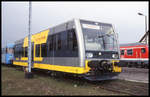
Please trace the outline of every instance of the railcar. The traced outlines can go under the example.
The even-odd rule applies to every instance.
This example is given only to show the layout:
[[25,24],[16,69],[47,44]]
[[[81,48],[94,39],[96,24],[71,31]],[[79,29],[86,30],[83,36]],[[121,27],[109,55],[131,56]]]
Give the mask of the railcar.
[[7,47],[2,48],[2,63],[6,65],[9,65],[13,63],[14,55],[13,48],[14,50],[14,44],[12,43],[10,43],[5,46]]
[[126,44],[121,44],[120,47],[120,54],[121,52],[120,56],[121,54],[120,58],[121,56],[120,62],[122,66],[127,67],[133,67],[148,68],[149,66],[149,62],[148,64],[149,60],[148,62],[149,58],[149,49],[148,45],[147,45],[143,43],[130,43]]
[[[72,74],[76,74],[90,80],[98,80],[115,79],[117,76],[121,71],[121,67],[118,66],[118,64],[120,56],[120,52],[118,43],[118,39],[115,32],[114,31],[112,24],[85,20],[81,19],[74,19],[50,28],[49,28],[38,33],[32,35],[31,39],[32,45],[32,68],[44,69],[52,71],[57,71]],[[15,65],[24,66],[28,66],[28,59],[27,55],[28,49],[27,51],[28,45],[28,36],[23,39],[15,42],[14,51],[14,58],[15,56],[13,63]]]

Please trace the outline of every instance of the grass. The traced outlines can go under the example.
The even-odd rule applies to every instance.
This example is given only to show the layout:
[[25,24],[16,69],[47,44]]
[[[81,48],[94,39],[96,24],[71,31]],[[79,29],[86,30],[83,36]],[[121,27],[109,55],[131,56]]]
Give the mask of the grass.
[[[49,75],[45,76],[40,74],[35,73],[34,76],[34,78],[30,79],[26,79],[25,76],[24,72],[17,67],[17,68],[12,67],[8,67],[1,65],[2,69],[2,83],[1,81],[2,89],[2,95],[54,95],[52,96],[59,95],[86,95],[84,96],[93,95],[126,95],[124,94],[120,94],[99,88],[97,86],[102,84],[91,84],[86,81],[75,80],[71,80],[68,78],[62,78],[47,76]],[[116,83],[119,82],[124,85],[125,81],[121,81],[121,82],[117,80]],[[131,85],[135,83],[129,82],[128,82],[129,85]],[[107,81],[106,80],[104,85],[107,85]]]
[[82,84],[78,84],[78,82],[74,81],[69,81],[64,79],[62,80],[58,78],[49,77],[49,76],[34,75],[34,78],[32,79],[26,79],[25,76],[24,72],[16,69],[17,68],[2,66],[1,65],[2,69],[2,95],[116,95],[115,93],[111,93],[111,92],[104,90],[95,88],[95,87],[86,83],[86,82]]

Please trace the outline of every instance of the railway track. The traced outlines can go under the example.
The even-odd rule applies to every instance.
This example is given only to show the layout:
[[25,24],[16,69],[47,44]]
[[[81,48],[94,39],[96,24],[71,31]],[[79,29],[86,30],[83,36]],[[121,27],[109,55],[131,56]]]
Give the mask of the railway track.
[[122,94],[133,96],[134,96],[148,95],[148,90],[149,92],[148,87],[142,86],[133,86],[125,85],[125,82],[124,85],[119,83],[120,82],[117,83],[111,83],[113,84],[109,83],[108,84],[108,85],[105,84],[101,85],[103,84],[96,85],[98,88],[106,90],[117,93]]
[[99,88],[110,91],[122,94],[125,94],[134,96],[136,95],[128,92],[122,91],[120,91],[116,89],[111,88],[113,87],[110,88],[106,87],[108,88],[100,86],[99,87]]

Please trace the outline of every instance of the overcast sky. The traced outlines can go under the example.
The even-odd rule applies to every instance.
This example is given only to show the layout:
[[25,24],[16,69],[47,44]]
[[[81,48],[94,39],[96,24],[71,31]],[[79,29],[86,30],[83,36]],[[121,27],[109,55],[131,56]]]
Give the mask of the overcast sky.
[[[32,2],[32,29],[31,27],[32,34],[39,32],[42,30],[49,28],[75,18],[79,18],[89,20],[97,21],[102,22],[111,23],[114,25],[115,29],[119,36],[119,43],[129,43],[138,42],[145,32],[145,20],[144,16],[140,16],[136,13],[140,12],[147,16],[148,20],[149,19],[149,15],[148,2],[144,1],[146,2]],[[2,2],[1,10],[2,10],[2,38],[1,44],[2,42],[2,47],[6,45],[6,43],[11,43],[22,38],[23,38],[28,35],[28,17],[29,11],[28,13],[29,3],[27,2]]]

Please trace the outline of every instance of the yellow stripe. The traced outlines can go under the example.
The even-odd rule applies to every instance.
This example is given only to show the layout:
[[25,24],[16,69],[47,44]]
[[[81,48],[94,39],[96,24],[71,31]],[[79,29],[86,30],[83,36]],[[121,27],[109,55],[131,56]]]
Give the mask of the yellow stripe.
[[86,60],[85,63],[85,72],[87,72],[91,69],[88,65],[89,60]]
[[86,71],[84,67],[78,67],[66,66],[62,66],[47,64],[43,64],[35,63],[34,66],[34,68],[46,69],[51,70],[60,71],[64,72],[75,73],[79,74],[86,73]]
[[112,61],[113,67],[113,72],[121,72],[122,71],[121,67],[115,66],[115,64],[114,66],[115,62],[120,62],[116,60],[114,60]]
[[[60,66],[56,65],[46,64],[34,63],[34,68],[44,69],[51,70],[59,71],[72,73],[81,74],[85,73],[89,71],[89,68],[88,67],[84,68],[85,67],[79,67],[65,66]],[[14,60],[13,64],[21,66],[28,66],[27,63],[28,62],[15,62]]]
[[19,58],[16,58],[16,60],[19,60]]
[[23,66],[27,66],[28,65],[27,62],[19,62],[13,61],[13,64],[16,65]]
[[34,57],[34,61],[42,61],[43,59],[43,57]]
[[[121,72],[121,67],[115,66],[115,64],[114,66],[115,62],[120,62],[117,60],[112,60],[113,68],[113,72]],[[88,62],[91,60],[86,60],[85,63],[85,72],[88,72],[91,68],[88,66]]]
[[[42,61],[44,59],[41,57],[34,57],[34,61]],[[21,60],[26,61],[28,60],[28,57],[21,57]],[[18,60],[20,59],[15,59]]]
[[[66,72],[72,73],[81,74],[89,72],[89,70],[92,68],[88,67],[88,62],[90,61],[86,60],[85,63],[85,69],[84,67],[80,67],[66,66],[62,66],[56,65],[46,64],[34,63],[33,67],[34,65],[34,69],[35,68],[43,69],[52,70]],[[113,63],[113,72],[121,72],[121,67],[115,66],[114,63],[116,61],[112,61]],[[27,62],[18,62],[14,61],[13,64],[15,65],[24,66],[28,66]]]
[[27,58],[29,57],[21,57],[21,60],[25,60],[24,61],[29,59]]
[[[39,33],[37,33],[31,36],[31,42],[34,42],[34,44],[39,44],[46,43],[49,30],[48,28],[47,30],[45,30]],[[23,47],[27,47],[28,45],[28,37],[25,37]]]
[[122,67],[114,66],[113,69],[114,72],[121,72],[122,71],[121,68]]

